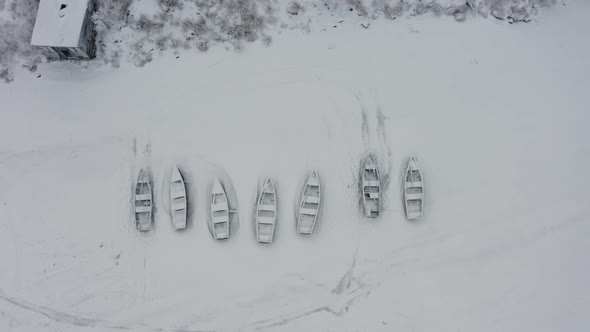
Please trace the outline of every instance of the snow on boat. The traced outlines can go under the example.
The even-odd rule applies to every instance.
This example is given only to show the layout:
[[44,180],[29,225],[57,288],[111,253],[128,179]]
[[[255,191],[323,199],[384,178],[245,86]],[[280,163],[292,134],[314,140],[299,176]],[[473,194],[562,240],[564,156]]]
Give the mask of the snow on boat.
[[379,217],[381,208],[380,199],[380,184],[378,167],[373,155],[368,155],[362,163],[361,175],[364,213],[365,217],[374,218]]
[[173,228],[177,230],[186,228],[187,216],[187,205],[186,190],[184,181],[180,172],[176,166],[172,170],[170,188],[170,202]]
[[407,164],[404,185],[404,197],[406,214],[407,220],[412,220],[421,219],[423,214],[423,209],[424,191],[422,177],[416,159],[412,156]]
[[319,178],[317,172],[313,171],[308,177],[303,190],[301,200],[299,207],[297,222],[297,232],[301,234],[312,234],[319,212],[321,195]]
[[139,173],[138,179],[136,184],[134,201],[135,205],[135,214],[136,228],[140,231],[148,231],[151,229],[152,207],[152,194],[151,187],[149,182],[149,178],[146,172],[142,169]]
[[211,221],[213,237],[217,240],[225,239],[229,238],[230,231],[229,222],[229,207],[226,193],[218,178],[215,178],[212,189],[211,196],[210,219]]
[[261,243],[272,243],[273,239],[276,221],[276,213],[277,209],[275,188],[270,178],[265,181],[258,199],[256,213],[256,231],[257,241]]

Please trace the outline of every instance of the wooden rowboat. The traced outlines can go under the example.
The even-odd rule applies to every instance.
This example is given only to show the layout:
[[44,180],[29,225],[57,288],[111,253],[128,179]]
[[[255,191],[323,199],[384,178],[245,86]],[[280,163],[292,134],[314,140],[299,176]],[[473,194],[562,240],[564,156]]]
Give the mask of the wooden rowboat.
[[416,159],[412,156],[408,162],[406,169],[404,183],[404,196],[405,208],[407,220],[414,220],[421,219],[423,215],[424,189],[422,175],[417,163]]
[[186,228],[187,220],[187,203],[185,183],[181,174],[176,165],[172,170],[170,188],[170,202],[173,228],[177,230]]
[[376,160],[373,155],[369,155],[364,160],[361,167],[361,184],[363,197],[364,217],[374,218],[379,217],[381,209],[381,196],[379,172]]
[[258,199],[256,213],[256,233],[257,241],[261,243],[272,243],[274,235],[276,220],[277,205],[275,188],[270,178],[264,182],[264,183]]
[[317,172],[313,171],[308,177],[303,189],[298,212],[297,225],[297,232],[301,234],[312,234],[318,217],[321,200],[321,191],[319,178]]
[[215,178],[212,188],[211,196],[210,217],[212,232],[214,239],[219,240],[229,238],[230,232],[229,221],[229,207],[226,193],[218,178]]
[[152,193],[148,175],[143,169],[141,169],[138,178],[135,189],[134,201],[135,209],[135,216],[136,228],[140,231],[148,231],[151,229],[152,211]]

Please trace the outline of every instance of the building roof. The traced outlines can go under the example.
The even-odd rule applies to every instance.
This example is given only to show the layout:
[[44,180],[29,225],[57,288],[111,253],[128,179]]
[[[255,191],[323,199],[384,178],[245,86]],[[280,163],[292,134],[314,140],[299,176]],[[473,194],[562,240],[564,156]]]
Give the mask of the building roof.
[[40,0],[37,16],[30,45],[41,46],[70,47],[78,47],[86,13],[90,0]]

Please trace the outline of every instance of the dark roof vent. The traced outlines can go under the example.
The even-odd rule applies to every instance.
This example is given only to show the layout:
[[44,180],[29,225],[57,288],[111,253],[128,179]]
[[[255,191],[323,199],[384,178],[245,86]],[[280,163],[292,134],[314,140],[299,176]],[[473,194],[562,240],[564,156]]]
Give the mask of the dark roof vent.
[[65,9],[67,6],[67,4],[61,4],[60,9],[61,10]]

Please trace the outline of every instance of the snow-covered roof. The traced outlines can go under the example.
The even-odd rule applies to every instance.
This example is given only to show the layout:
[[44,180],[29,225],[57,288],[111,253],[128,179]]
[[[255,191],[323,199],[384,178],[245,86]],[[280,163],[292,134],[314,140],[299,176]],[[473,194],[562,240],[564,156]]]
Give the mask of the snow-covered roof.
[[89,5],[89,0],[40,0],[37,16],[30,45],[41,46],[72,47],[79,46],[80,37],[86,12]]

